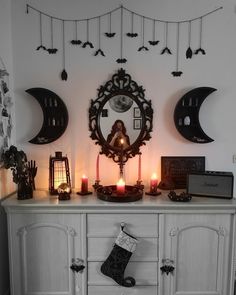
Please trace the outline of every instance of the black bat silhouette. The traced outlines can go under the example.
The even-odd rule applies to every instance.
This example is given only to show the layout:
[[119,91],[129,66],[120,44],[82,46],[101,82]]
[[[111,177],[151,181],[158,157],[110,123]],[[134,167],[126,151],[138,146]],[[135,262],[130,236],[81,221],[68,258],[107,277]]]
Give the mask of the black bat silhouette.
[[49,52],[47,53],[52,54],[57,54],[55,53],[59,50],[55,48],[50,48],[46,50]]
[[183,72],[181,71],[174,71],[171,73],[174,77],[178,77],[181,76]]
[[189,57],[191,59],[192,58],[192,54],[193,54],[192,50],[189,46],[186,52],[186,56],[187,60]]
[[82,46],[84,48],[86,48],[88,45],[90,48],[94,48],[93,44],[90,42],[89,41],[85,42]]
[[79,45],[83,42],[80,40],[71,40],[71,44],[74,45]]
[[126,63],[127,61],[128,60],[124,58],[120,58],[115,61],[118,63]]
[[199,48],[194,52],[197,56],[198,53],[202,53],[204,56],[206,54],[204,49],[202,49],[201,47]]
[[164,53],[171,54],[172,54],[169,48],[167,47],[165,47],[161,52],[161,54],[166,54]]
[[159,42],[159,40],[153,41],[155,40],[151,41],[148,41],[150,45],[154,46],[158,44]]
[[61,79],[66,81],[68,77],[68,75],[65,69],[64,69],[61,74]]
[[41,50],[39,49],[47,50],[45,46],[41,45],[37,47],[36,50]]
[[133,38],[138,36],[138,34],[136,33],[130,33],[130,32],[126,34],[127,36]]
[[95,52],[94,56],[97,56],[99,54],[103,56],[105,56],[104,52],[100,49],[99,49]]
[[148,51],[150,49],[146,48],[148,47],[142,46],[138,48],[138,51]]
[[105,33],[105,37],[106,35],[109,39],[110,38],[114,37],[116,33]]

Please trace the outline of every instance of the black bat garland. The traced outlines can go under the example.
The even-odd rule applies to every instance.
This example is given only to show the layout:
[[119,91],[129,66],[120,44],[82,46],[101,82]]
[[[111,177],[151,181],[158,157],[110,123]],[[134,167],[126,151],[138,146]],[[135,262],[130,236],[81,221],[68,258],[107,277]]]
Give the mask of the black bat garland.
[[[176,64],[176,70],[170,73],[175,77],[181,76],[183,72],[178,70],[180,53],[180,42],[179,38],[180,32],[180,24],[187,23],[188,25],[188,46],[185,52],[186,59],[192,59],[193,54],[197,55],[201,54],[205,56],[206,52],[202,47],[203,25],[203,20],[209,15],[223,8],[221,7],[215,9],[201,16],[191,19],[179,21],[175,21],[156,19],[146,16],[137,13],[124,7],[123,5],[101,15],[89,18],[73,20],[67,19],[63,19],[49,15],[27,4],[26,7],[26,13],[28,14],[30,9],[37,12],[39,16],[40,45],[35,49],[38,51],[47,51],[50,55],[57,53],[58,49],[54,47],[54,20],[60,20],[62,23],[62,37],[63,35],[62,49],[63,69],[61,73],[61,79],[65,81],[67,80],[68,76],[65,66],[65,48],[66,44],[65,35],[65,22],[74,22],[74,39],[70,41],[70,45],[79,45],[83,48],[94,48],[94,46],[90,39],[89,33],[90,31],[90,21],[97,18],[98,24],[98,48],[93,55],[96,56],[101,56],[105,57],[105,53],[101,47],[101,37],[103,33],[108,38],[112,38],[116,36],[116,32],[112,28],[112,20],[115,15],[115,12],[120,10],[120,36],[119,40],[120,44],[120,58],[116,59],[116,63],[126,63],[127,59],[123,57],[124,45],[124,36],[131,38],[136,38],[139,34],[135,31],[134,24],[134,17],[140,18],[141,22],[141,29],[140,33],[141,37],[141,45],[138,49],[138,51],[149,51],[149,48],[145,44],[145,39],[146,21],[152,21],[152,40],[146,41],[152,46],[158,45],[161,41],[156,39],[156,24],[163,23],[164,44],[164,48],[160,51],[160,55],[172,55],[172,48],[169,47],[169,24],[177,24]],[[46,19],[41,16],[44,16],[50,19],[50,25],[51,43],[49,48],[46,48],[43,42],[45,33],[42,28],[42,22]],[[193,37],[192,32],[192,25],[199,22],[199,46],[194,52],[191,46],[191,42]],[[86,32],[87,40],[83,43],[78,37],[78,27],[79,23],[84,21],[86,22]],[[124,11],[128,12],[131,21],[130,30],[124,35],[124,27],[126,20],[124,23]],[[108,17],[108,28],[107,32],[102,33],[101,28],[101,23],[104,17]],[[81,29],[81,34],[84,33]]]

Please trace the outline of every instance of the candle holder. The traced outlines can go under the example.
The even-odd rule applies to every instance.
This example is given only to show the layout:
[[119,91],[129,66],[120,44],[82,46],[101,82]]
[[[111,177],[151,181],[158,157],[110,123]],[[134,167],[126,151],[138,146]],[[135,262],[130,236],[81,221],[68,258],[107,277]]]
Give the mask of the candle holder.
[[103,186],[99,184],[100,182],[100,180],[95,180],[95,184],[94,182],[93,187],[95,191],[100,187],[101,187]]
[[153,191],[145,192],[146,195],[156,196],[161,195],[161,191],[157,190],[155,191]]
[[135,187],[136,187],[143,190],[144,189],[144,185],[142,184],[142,180],[137,180],[136,185],[135,183]]
[[81,179],[81,189],[78,193],[77,191],[77,194],[82,195],[87,195],[92,194],[92,192],[88,190],[88,179],[84,174]]
[[80,191],[76,193],[79,195],[89,195],[93,193],[90,191]]
[[133,202],[142,199],[143,195],[143,190],[139,188],[136,186],[125,185],[125,190],[123,194],[117,192],[117,186],[115,185],[110,185],[108,186],[100,186],[97,190],[97,197],[102,200],[104,201],[113,202]]

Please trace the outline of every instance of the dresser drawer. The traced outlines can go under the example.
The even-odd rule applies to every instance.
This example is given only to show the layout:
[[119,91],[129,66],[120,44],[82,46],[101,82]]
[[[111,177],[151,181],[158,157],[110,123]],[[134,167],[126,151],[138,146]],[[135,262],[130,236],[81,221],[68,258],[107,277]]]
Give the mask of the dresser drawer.
[[[134,262],[130,261],[127,266],[125,270],[125,277],[129,276],[133,277],[136,281],[136,285],[157,285],[158,265],[156,262]],[[100,268],[102,264],[102,262],[89,262],[88,265],[88,285],[105,286],[113,285],[117,286],[117,283],[111,279],[112,278],[106,276],[101,273]]]
[[137,286],[130,288],[126,288],[118,286],[89,286],[88,289],[88,295],[157,295],[157,286]]
[[126,230],[132,235],[136,237],[158,237],[158,215],[156,214],[97,214],[89,214],[87,222],[88,230],[88,234],[87,232],[88,237],[116,237],[120,230],[120,225],[123,221],[126,225]]
[[[88,255],[88,261],[103,261],[107,258],[111,251],[113,247],[115,242],[115,238],[110,238],[108,237],[104,238],[100,237],[96,238],[88,238],[88,247],[87,251]],[[132,255],[131,257],[131,261],[149,261],[153,262],[158,260],[158,239],[156,238],[139,238],[139,243],[138,243],[135,251]]]

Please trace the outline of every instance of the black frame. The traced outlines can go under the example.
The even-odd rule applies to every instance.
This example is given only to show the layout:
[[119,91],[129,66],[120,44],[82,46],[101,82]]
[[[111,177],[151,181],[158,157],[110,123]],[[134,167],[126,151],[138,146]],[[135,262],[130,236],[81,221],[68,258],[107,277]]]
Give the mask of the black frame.
[[89,129],[91,133],[90,136],[94,141],[95,139],[95,144],[99,144],[101,148],[100,154],[104,154],[108,157],[113,159],[115,162],[120,163],[121,157],[121,152],[120,148],[112,147],[106,140],[103,136],[100,126],[100,122],[99,120],[104,106],[113,96],[120,95],[124,95],[130,97],[138,106],[140,110],[141,118],[141,126],[139,135],[133,144],[124,150],[122,150],[122,162],[123,164],[129,159],[140,153],[140,146],[147,144],[144,142],[150,140],[153,126],[153,112],[152,105],[150,100],[146,100],[143,87],[138,85],[135,81],[133,81],[130,75],[126,73],[124,69],[120,68],[117,73],[112,76],[111,80],[108,81],[98,89],[98,95],[95,100],[91,100],[91,104],[89,110]]

